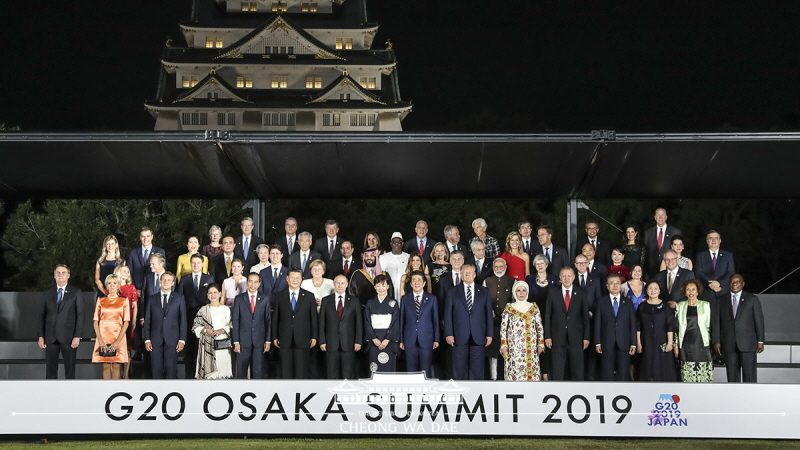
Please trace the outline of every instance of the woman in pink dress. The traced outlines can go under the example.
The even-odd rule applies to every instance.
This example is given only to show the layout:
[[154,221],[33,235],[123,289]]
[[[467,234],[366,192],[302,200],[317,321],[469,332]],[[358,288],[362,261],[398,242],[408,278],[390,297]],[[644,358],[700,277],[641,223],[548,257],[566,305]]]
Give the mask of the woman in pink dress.
[[521,249],[521,237],[518,232],[512,231],[507,235],[505,247],[506,251],[497,256],[506,260],[507,266],[506,274],[518,281],[525,281],[527,276],[530,275],[530,256]]
[[[130,308],[127,298],[120,296],[119,291],[120,282],[116,275],[112,274],[105,278],[105,286],[108,292],[107,297],[102,297],[97,300],[93,321],[96,340],[92,358],[92,363],[103,363],[103,379],[120,379],[120,364],[129,362],[126,338],[126,331],[130,322]],[[100,350],[113,351],[113,356],[100,356]]]

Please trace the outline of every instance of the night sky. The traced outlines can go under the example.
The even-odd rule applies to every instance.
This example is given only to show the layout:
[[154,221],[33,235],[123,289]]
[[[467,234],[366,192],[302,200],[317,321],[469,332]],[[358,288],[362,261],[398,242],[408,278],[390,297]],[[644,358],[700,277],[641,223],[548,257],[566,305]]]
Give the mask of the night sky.
[[[403,124],[406,131],[542,132],[583,132],[603,128],[631,132],[800,130],[800,4],[796,2],[606,2],[536,1],[368,0],[371,18],[381,24],[375,47],[382,48],[387,37],[395,44],[402,97],[413,102],[415,107]],[[129,2],[88,0],[44,2],[31,7],[6,8],[0,21],[4,60],[0,122],[19,126],[25,131],[151,131],[155,122],[143,109],[144,100],[155,96],[160,56],[166,36],[179,34],[178,22],[189,18],[190,0],[152,0]]]

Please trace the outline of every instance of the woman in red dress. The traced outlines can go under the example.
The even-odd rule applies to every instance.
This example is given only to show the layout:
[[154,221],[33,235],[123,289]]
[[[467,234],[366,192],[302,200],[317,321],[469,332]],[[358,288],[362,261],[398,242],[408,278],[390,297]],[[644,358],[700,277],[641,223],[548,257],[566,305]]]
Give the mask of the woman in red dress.
[[522,250],[521,245],[522,240],[520,235],[517,231],[512,231],[507,236],[506,240],[505,251],[498,256],[506,261],[507,265],[507,269],[506,274],[518,281],[525,281],[530,272],[530,256]]

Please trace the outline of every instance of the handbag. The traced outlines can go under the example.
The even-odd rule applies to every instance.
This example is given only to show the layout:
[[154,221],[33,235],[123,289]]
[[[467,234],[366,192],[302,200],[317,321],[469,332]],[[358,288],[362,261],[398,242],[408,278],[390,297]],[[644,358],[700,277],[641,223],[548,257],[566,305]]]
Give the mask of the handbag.
[[214,349],[217,350],[230,349],[234,346],[232,344],[232,340],[229,336],[229,338],[218,340],[214,340]]
[[112,357],[116,356],[116,349],[115,349],[110,346],[104,346],[99,348],[99,356],[104,357]]

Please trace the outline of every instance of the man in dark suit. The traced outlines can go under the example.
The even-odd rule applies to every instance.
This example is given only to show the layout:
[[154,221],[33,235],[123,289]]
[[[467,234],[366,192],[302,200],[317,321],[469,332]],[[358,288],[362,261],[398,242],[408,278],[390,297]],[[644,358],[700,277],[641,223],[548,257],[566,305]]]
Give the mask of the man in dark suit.
[[211,273],[214,277],[216,283],[221,286],[226,278],[231,277],[231,270],[233,259],[236,259],[235,250],[236,246],[234,238],[231,236],[225,236],[222,240],[221,244],[223,251],[222,253],[213,257],[210,262],[210,269]]
[[152,253],[149,258],[150,268],[149,272],[145,275],[139,302],[137,308],[138,323],[134,336],[134,346],[138,359],[140,354],[144,363],[140,372],[138,368],[133,372],[135,376],[147,377],[152,372],[151,359],[151,352],[145,350],[145,343],[143,337],[143,328],[145,324],[145,318],[149,300],[154,294],[156,297],[161,290],[161,277],[166,272],[164,255],[160,253]]
[[247,275],[247,292],[236,296],[232,310],[232,331],[233,349],[236,354],[236,379],[248,379],[248,370],[251,379],[263,379],[266,373],[264,353],[268,352],[271,344],[270,298],[258,292],[261,283],[259,274],[251,273]]
[[[527,220],[523,220],[518,223],[518,231],[521,237],[521,247],[528,255],[532,263],[537,247],[537,237],[532,235],[533,230],[531,222]],[[533,272],[533,267],[531,264],[531,272]],[[501,252],[505,250],[501,250]]]
[[473,256],[472,261],[469,263],[476,267],[476,283],[483,284],[484,280],[492,275],[492,260],[486,257],[485,252],[485,243],[479,240],[473,240],[470,244]]
[[299,234],[298,240],[300,248],[298,252],[292,254],[289,259],[289,266],[290,270],[300,270],[304,279],[310,279],[312,276],[310,270],[310,263],[315,260],[321,259],[321,256],[318,252],[311,250],[312,238],[311,234],[307,232],[303,232]]
[[415,237],[406,241],[403,247],[403,251],[409,254],[415,251],[419,253],[422,257],[424,262],[429,265],[431,262],[431,252],[437,241],[427,237],[428,230],[428,226],[427,222],[423,220],[419,220],[416,224],[415,229]]
[[318,336],[318,315],[316,309],[316,299],[312,293],[300,288],[303,276],[299,269],[291,269],[287,277],[288,289],[275,294],[272,304],[273,309],[272,318],[272,336],[274,345],[280,349],[282,372],[282,379],[307,379],[309,374],[310,350],[316,345]]
[[608,275],[606,266],[598,262],[595,258],[596,254],[594,248],[591,244],[588,243],[583,245],[581,254],[586,257],[588,265],[587,270],[590,276],[597,278],[600,283],[601,293],[606,295],[606,276]]
[[340,246],[341,258],[334,259],[328,267],[328,273],[327,278],[332,279],[339,275],[344,275],[349,281],[351,274],[363,267],[361,260],[353,255],[354,251],[352,243],[349,241],[343,241]]
[[446,342],[452,347],[452,358],[453,362],[452,371],[453,379],[460,380],[484,380],[484,349],[491,344],[493,336],[493,329],[491,300],[488,289],[475,283],[475,267],[471,265],[464,265],[461,270],[462,276],[462,283],[451,290],[447,295],[444,318]]
[[581,253],[581,250],[586,243],[591,244],[595,251],[595,259],[601,264],[607,267],[612,264],[611,257],[611,252],[612,246],[604,239],[599,238],[598,234],[600,230],[599,225],[595,222],[587,222],[585,228],[586,234],[583,238],[579,238],[576,247],[576,255]]
[[258,291],[266,295],[271,298],[276,293],[288,288],[286,277],[289,271],[288,267],[282,265],[282,252],[279,245],[273,245],[269,247],[269,257],[270,265],[265,268],[260,272],[261,283]]
[[84,302],[81,289],[69,286],[70,270],[66,265],[61,264],[56,266],[53,274],[57,285],[44,292],[38,332],[38,346],[45,350],[46,360],[46,379],[58,379],[58,361],[60,353],[64,361],[65,379],[76,379],[76,354],[83,333],[84,317]]
[[444,230],[445,239],[445,243],[446,247],[451,254],[456,251],[461,251],[465,257],[465,261],[472,257],[470,250],[465,245],[460,243],[460,233],[459,228],[455,225],[447,225]]
[[595,325],[594,329],[595,349],[600,356],[601,364],[602,381],[627,381],[630,375],[631,356],[636,352],[636,319],[632,301],[621,294],[621,278],[615,274],[610,274],[607,279],[608,294],[601,297],[596,307],[594,318]]
[[[595,305],[603,293],[604,281],[603,277],[605,273],[595,268],[595,274],[590,273],[589,268],[589,262],[586,256],[581,254],[576,256],[574,265],[576,269],[575,285],[584,292],[590,320],[589,325],[590,331],[589,336],[593,336],[593,331],[594,323],[592,319],[595,311]],[[596,352],[591,350],[584,353],[584,380],[593,382],[596,378],[598,356]],[[585,244],[590,255],[594,248],[589,244]]]
[[285,266],[289,267],[289,258],[292,253],[299,251],[299,246],[297,236],[297,219],[290,217],[285,220],[284,229],[285,227],[285,235],[277,238],[274,242],[275,245],[279,245],[283,254],[282,263]]
[[151,361],[152,375],[154,379],[177,379],[178,354],[182,351],[185,345],[187,330],[187,322],[185,302],[183,295],[172,291],[175,277],[171,272],[165,272],[161,277],[161,291],[151,296],[147,301],[143,334],[145,342],[145,348],[151,355]]
[[655,212],[654,218],[656,222],[656,226],[645,231],[644,236],[644,244],[647,261],[646,266],[647,273],[651,276],[659,272],[661,262],[666,251],[670,249],[670,244],[672,236],[682,234],[680,230],[673,226],[667,224],[667,211],[663,208],[658,208]]
[[407,368],[407,372],[416,372],[423,371],[428,378],[432,377],[431,365],[433,352],[439,345],[440,336],[437,298],[433,295],[424,290],[426,282],[424,273],[420,271],[414,271],[411,275],[411,290],[402,297],[400,305],[400,326],[401,333],[400,348],[405,351]]
[[[442,321],[441,326],[445,326],[444,322],[445,314],[446,302],[449,292],[462,284],[463,277],[462,270],[465,260],[465,255],[458,250],[450,255],[450,260],[451,266],[449,272],[442,273],[439,279],[439,289],[437,294],[436,292],[437,299],[444,299],[438,302],[439,312],[439,317]],[[441,379],[454,378],[451,371],[453,366],[452,357],[453,353],[452,346],[441,346],[435,356],[435,368],[436,376]],[[444,334],[444,328],[440,331]]]
[[234,254],[244,262],[244,274],[249,273],[251,267],[259,262],[257,251],[258,245],[263,244],[265,240],[253,234],[254,224],[253,219],[249,217],[245,217],[240,224],[242,235],[237,238],[235,242],[235,247]]
[[338,236],[339,228],[336,220],[330,219],[325,222],[325,237],[316,240],[314,246],[314,251],[320,254],[321,258],[325,262],[327,266],[330,266],[332,261],[338,259],[342,258],[342,254],[340,250],[341,245],[344,239]]
[[674,309],[675,303],[684,299],[682,291],[682,285],[684,282],[696,278],[692,271],[678,267],[678,257],[676,252],[672,250],[667,250],[664,254],[664,258],[666,269],[660,272],[654,277],[654,281],[658,282],[661,292],[660,297],[663,301],[668,302],[670,307]]
[[[700,252],[696,256],[695,263],[693,270],[698,279],[703,283],[703,287],[711,290],[718,296],[725,296],[728,292],[732,276],[735,272],[734,261],[733,255],[729,252],[720,249],[721,239],[721,234],[714,230],[710,230],[706,236],[706,242],[709,250]],[[712,302],[712,307],[716,308],[716,302]]]
[[558,275],[563,267],[570,267],[570,259],[565,249],[554,245],[552,242],[552,236],[553,232],[551,227],[547,226],[540,226],[537,230],[537,234],[538,244],[533,245],[531,260],[531,274],[536,272],[533,266],[533,257],[538,254],[544,254],[548,259],[549,263],[547,269],[548,274],[559,276]]
[[714,324],[712,328],[712,339],[715,351],[724,358],[728,382],[757,382],[757,354],[763,352],[764,348],[765,333],[764,318],[759,298],[754,294],[742,291],[745,285],[742,275],[734,274],[730,282],[730,296],[719,296],[719,305],[714,316]]
[[328,379],[346,379],[353,380],[356,376],[356,352],[360,351],[364,335],[363,331],[364,323],[362,317],[360,303],[358,299],[347,294],[348,281],[345,275],[337,275],[334,280],[334,293],[323,298],[319,313],[319,334],[320,350],[325,352]]
[[571,268],[562,268],[559,274],[561,286],[549,290],[547,296],[544,321],[544,329],[545,345],[549,351],[553,352],[551,358],[551,379],[557,381],[564,380],[568,366],[572,381],[580,381],[584,379],[584,350],[589,346],[590,340],[589,310],[584,292],[574,287],[575,274]]
[[[205,305],[209,303],[207,295],[208,287],[215,282],[211,275],[202,273],[204,261],[204,257],[199,254],[191,255],[190,262],[192,272],[182,277],[179,283],[179,291],[184,297],[186,305],[187,320],[187,324],[193,324],[198,311]],[[186,350],[184,354],[185,378],[190,379],[194,378],[196,370],[196,363],[198,340],[196,336],[193,332],[187,332]]]
[[132,249],[127,260],[127,266],[129,267],[132,281],[139,293],[139,298],[146,298],[143,294],[142,289],[144,284],[145,276],[151,273],[150,268],[150,256],[158,252],[166,258],[166,252],[161,248],[153,246],[152,241],[154,236],[152,232],[148,227],[144,227],[140,232],[139,238],[142,246]]

